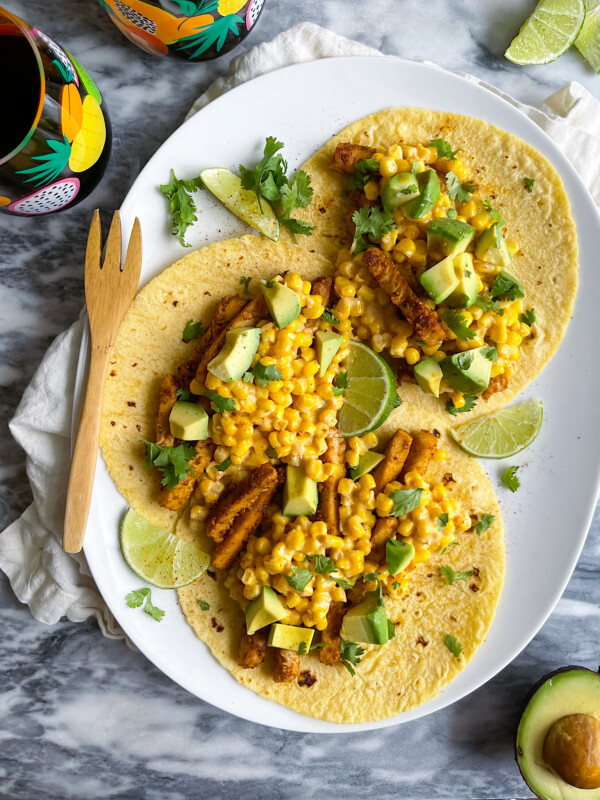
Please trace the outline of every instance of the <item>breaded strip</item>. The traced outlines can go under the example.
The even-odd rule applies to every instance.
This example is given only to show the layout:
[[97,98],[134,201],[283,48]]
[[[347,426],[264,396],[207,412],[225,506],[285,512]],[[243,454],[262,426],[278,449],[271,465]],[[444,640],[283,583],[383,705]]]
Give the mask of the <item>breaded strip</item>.
[[371,547],[370,560],[378,560],[377,558],[373,559],[373,551],[380,551],[385,543],[395,535],[398,527],[398,521],[396,517],[379,518],[375,525],[370,539]]
[[336,465],[336,472],[325,481],[319,484],[318,518],[326,523],[328,535],[339,535],[339,509],[338,486],[340,479],[345,475],[345,464],[346,440],[340,436],[338,430],[334,427],[327,436],[327,449],[321,459],[323,463],[328,463]]
[[268,637],[267,628],[263,628],[250,635],[245,632],[242,635],[238,652],[238,665],[245,669],[252,669],[260,665],[265,657]]
[[298,677],[300,669],[300,659],[299,654],[295,651],[276,648],[275,656],[274,671],[273,677],[275,682],[280,683],[288,683],[294,680]]
[[250,509],[264,492],[274,490],[279,484],[279,476],[277,471],[271,464],[267,463],[256,469],[244,480],[230,487],[228,491],[222,495],[212,509],[207,524],[207,535],[217,542],[221,541],[236,517],[240,512]]
[[216,308],[207,329],[198,342],[191,358],[179,367],[178,376],[182,383],[187,385],[195,375],[198,365],[205,351],[228,323],[243,309],[248,301],[237,295],[231,295],[221,299]]
[[334,171],[350,175],[354,173],[356,164],[360,161],[371,157],[375,151],[375,148],[351,143],[341,143],[336,147],[330,167]]
[[400,477],[402,481],[409,472],[416,472],[423,477],[427,470],[430,461],[437,448],[437,439],[432,432],[422,430],[414,435],[410,450],[404,464]]
[[481,395],[483,400],[486,401],[495,393],[503,391],[507,388],[509,378],[505,375],[498,375],[491,378],[488,388]]
[[373,472],[373,477],[375,481],[375,495],[384,490],[386,485],[397,478],[403,467],[411,446],[412,441],[412,437],[400,428],[391,438],[386,448],[384,460],[380,462]]
[[[313,284],[311,294],[321,296],[323,302],[323,306],[326,307],[329,305],[333,284],[333,277],[323,277],[316,280]],[[313,334],[317,331],[320,323],[320,318],[319,318],[306,322],[303,331]]]
[[425,303],[420,300],[407,282],[400,274],[394,263],[380,249],[372,247],[365,251],[362,258],[362,263],[381,286],[388,294],[393,303],[400,309],[408,322],[413,327],[415,336],[427,344],[432,346],[445,339],[445,333],[438,320],[437,316]]
[[177,398],[176,394],[178,386],[175,376],[170,374],[163,377],[160,389],[155,427],[155,436],[154,440],[157,445],[173,447],[174,443],[174,438],[170,433],[169,416]]
[[361,602],[367,592],[368,584],[362,578],[358,578],[352,588],[346,591],[347,605],[351,607]]
[[165,487],[161,487],[158,499],[159,505],[170,510],[176,511],[179,510],[190,496],[197,482],[210,462],[211,461],[215,446],[209,441],[199,441],[195,446],[197,454],[189,463],[194,471],[195,475],[189,475],[173,488],[169,489]]
[[321,640],[325,643],[324,647],[319,648],[319,661],[324,664],[333,665],[339,662],[340,658],[340,646],[341,640],[340,631],[343,619],[346,612],[345,603],[335,601],[331,603],[327,616],[327,627],[321,632]]

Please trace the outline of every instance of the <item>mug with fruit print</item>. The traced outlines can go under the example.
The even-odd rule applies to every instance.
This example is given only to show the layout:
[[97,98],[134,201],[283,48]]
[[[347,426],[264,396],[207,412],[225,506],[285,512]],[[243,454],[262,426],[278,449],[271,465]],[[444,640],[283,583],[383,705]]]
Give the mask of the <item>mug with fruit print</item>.
[[0,7],[0,212],[22,215],[45,214],[72,206],[87,196],[102,177],[110,153],[111,131],[106,107],[96,84],[89,74],[73,57],[42,32]]
[[169,55],[188,61],[212,60],[229,51],[245,38],[260,16],[265,0],[99,0],[100,5],[104,8],[113,22],[126,37],[145,51],[158,55]]

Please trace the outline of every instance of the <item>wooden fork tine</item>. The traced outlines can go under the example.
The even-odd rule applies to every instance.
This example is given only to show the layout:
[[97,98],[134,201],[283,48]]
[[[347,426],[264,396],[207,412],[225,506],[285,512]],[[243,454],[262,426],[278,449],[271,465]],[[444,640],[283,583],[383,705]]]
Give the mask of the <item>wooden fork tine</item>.
[[113,217],[107,241],[104,262],[102,268],[108,271],[111,268],[121,269],[121,228],[119,211],[115,211]]
[[[137,270],[137,279],[132,287],[131,294],[132,298],[137,287],[137,283],[139,276],[141,261],[141,253],[142,245],[141,228],[139,218],[136,217],[134,223],[130,236],[125,261],[123,265],[122,271],[128,273],[132,270]],[[133,274],[131,276],[132,281],[133,283]]]
[[91,263],[95,263],[99,269],[101,262],[101,250],[102,246],[101,233],[101,223],[99,211],[97,208],[93,213],[92,219],[89,230],[86,251],[86,264]]

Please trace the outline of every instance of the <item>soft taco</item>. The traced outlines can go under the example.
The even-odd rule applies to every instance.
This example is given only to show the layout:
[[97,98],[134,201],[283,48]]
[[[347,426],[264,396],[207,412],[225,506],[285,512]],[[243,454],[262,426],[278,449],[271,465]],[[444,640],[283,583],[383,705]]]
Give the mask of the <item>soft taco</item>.
[[315,192],[313,203],[298,215],[316,226],[311,239],[300,243],[336,260],[335,289],[345,299],[357,338],[393,358],[408,401],[432,412],[441,410],[439,395],[452,415],[473,409],[472,416],[495,410],[517,395],[542,370],[560,343],[572,313],[577,285],[577,248],[575,226],[561,180],[548,160],[523,140],[481,120],[460,115],[414,108],[384,110],[346,127],[301,167],[310,174]]

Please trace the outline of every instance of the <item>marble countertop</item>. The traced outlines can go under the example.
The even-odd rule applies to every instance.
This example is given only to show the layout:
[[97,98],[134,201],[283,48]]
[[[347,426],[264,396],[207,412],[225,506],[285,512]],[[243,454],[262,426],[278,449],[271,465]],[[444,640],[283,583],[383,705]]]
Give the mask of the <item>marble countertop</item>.
[[[0,796],[2,800],[109,798],[177,800],[211,797],[311,798],[374,794],[380,798],[491,798],[530,797],[513,760],[513,736],[520,703],[529,686],[547,671],[571,662],[596,669],[599,662],[595,638],[600,625],[600,516],[597,512],[580,561],[559,605],[533,641],[508,668],[468,698],[432,716],[399,727],[344,736],[305,735],[269,729],[234,718],[190,696],[124,643],[103,638],[94,622],[47,627],[35,621],[0,575],[2,638],[0,649]],[[6,0],[3,4],[66,46],[96,77],[110,109],[114,133],[113,155],[104,180],[91,197],[68,213],[33,219],[0,216],[0,407],[3,457],[0,467],[0,528],[7,526],[31,501],[22,452],[7,433],[7,423],[50,341],[77,317],[83,302],[83,257],[90,212],[96,205],[107,212],[119,206],[139,169],[183,119],[191,103],[228,66],[229,56],[208,64],[187,65],[157,59],[136,49],[119,34],[94,0],[63,0],[59,3]],[[469,72],[526,102],[538,103],[569,80],[578,80],[600,99],[600,82],[575,51],[545,67],[519,68],[502,59],[502,52],[534,4],[532,0],[505,0],[501,4],[474,0],[387,1],[383,0],[268,0],[260,22],[242,47],[250,48],[301,21],[311,21],[391,54],[433,61],[449,69]]]

